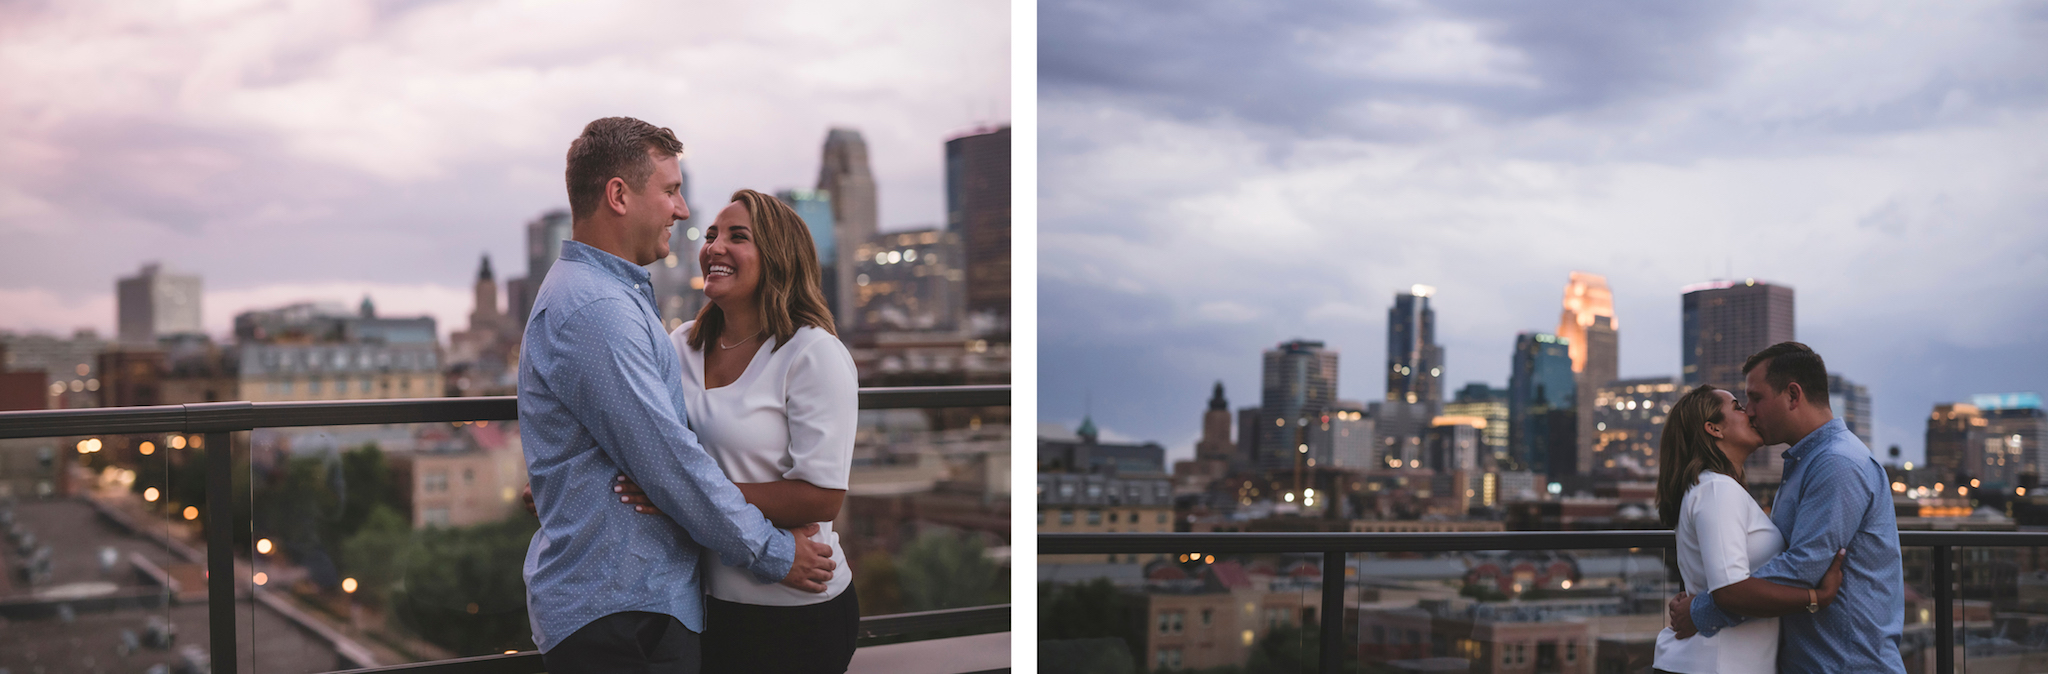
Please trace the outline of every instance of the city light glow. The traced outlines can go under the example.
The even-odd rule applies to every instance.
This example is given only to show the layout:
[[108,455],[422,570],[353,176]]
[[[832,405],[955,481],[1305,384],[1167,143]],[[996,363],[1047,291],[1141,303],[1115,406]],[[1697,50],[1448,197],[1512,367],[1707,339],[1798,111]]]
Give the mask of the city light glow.
[[341,584],[342,590],[346,593],[354,593],[358,587],[357,579],[352,578],[344,578]]
[[196,520],[199,514],[198,509],[194,506],[188,506],[183,509],[182,516],[188,521]]
[[155,487],[148,487],[143,492],[143,497],[146,502],[154,503],[160,498],[160,491]]

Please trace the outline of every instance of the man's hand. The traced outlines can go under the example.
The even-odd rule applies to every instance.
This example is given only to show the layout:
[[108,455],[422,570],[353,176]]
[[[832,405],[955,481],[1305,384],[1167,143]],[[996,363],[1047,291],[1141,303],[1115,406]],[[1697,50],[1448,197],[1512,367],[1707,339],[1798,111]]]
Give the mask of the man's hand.
[[636,512],[654,515],[663,515],[661,511],[653,505],[640,487],[621,472],[616,478],[614,488],[615,493],[619,494],[621,503],[627,504],[633,507]]
[[820,529],[818,524],[814,523],[791,531],[795,545],[795,559],[788,574],[781,584],[807,592],[822,593],[827,589],[825,583],[830,581],[837,566],[831,558],[832,551],[830,546],[810,540],[809,536],[817,534]]
[[1681,592],[1673,597],[1669,604],[1669,622],[1678,639],[1685,639],[1698,634],[1690,614],[1693,595]]
[[538,517],[537,508],[534,499],[530,483],[524,487],[521,497],[521,501],[526,511],[531,515]]

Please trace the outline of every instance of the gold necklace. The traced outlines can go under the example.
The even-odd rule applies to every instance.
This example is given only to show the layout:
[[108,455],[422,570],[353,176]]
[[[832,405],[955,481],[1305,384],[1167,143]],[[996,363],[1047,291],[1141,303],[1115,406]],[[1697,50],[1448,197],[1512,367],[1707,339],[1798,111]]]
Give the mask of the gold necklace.
[[765,327],[750,336],[736,343],[729,345],[725,344],[721,339],[717,344],[724,350],[729,350],[746,343],[757,337],[765,331]]

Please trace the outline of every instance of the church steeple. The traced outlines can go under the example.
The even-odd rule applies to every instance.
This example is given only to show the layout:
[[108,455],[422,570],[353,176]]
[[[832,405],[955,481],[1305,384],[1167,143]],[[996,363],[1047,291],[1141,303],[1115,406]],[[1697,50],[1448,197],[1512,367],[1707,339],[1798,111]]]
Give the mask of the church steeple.
[[1214,386],[1212,397],[1209,402],[1209,409],[1213,411],[1227,411],[1228,404],[1224,394],[1223,384],[1219,379]]
[[470,331],[498,330],[502,315],[498,307],[498,292],[488,254],[484,254],[481,260],[478,277],[473,289],[474,304],[470,320]]

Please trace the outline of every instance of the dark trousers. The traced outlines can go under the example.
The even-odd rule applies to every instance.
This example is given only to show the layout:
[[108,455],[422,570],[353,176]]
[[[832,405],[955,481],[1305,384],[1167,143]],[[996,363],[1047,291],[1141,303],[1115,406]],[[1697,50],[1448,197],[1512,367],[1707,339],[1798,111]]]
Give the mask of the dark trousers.
[[699,674],[701,657],[699,635],[691,631],[672,616],[646,612],[622,612],[604,616],[579,629],[542,656],[549,674]]
[[735,603],[708,597],[703,670],[709,674],[736,672],[786,672],[796,674],[839,674],[846,671],[854,651],[860,615],[858,601],[851,584],[839,596],[823,603],[800,606],[767,606]]

